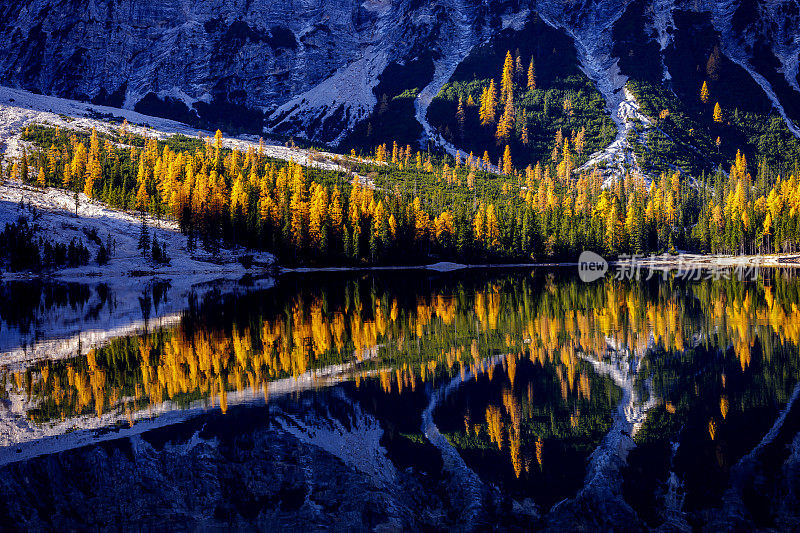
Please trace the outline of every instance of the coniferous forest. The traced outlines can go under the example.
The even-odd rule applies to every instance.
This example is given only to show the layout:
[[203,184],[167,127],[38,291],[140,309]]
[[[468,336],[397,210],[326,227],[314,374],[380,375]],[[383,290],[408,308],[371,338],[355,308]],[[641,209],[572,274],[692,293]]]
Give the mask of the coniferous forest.
[[558,130],[551,159],[520,169],[514,165],[514,153],[507,145],[499,161],[467,154],[461,157],[414,150],[411,146],[381,145],[368,155],[343,158],[351,173],[321,170],[296,162],[271,159],[256,147],[244,153],[223,148],[219,131],[215,139],[175,136],[163,142],[129,134],[123,124],[116,135],[84,134],[42,126],[29,128],[23,138],[36,146],[19,161],[5,164],[5,175],[41,187],[59,187],[84,194],[110,206],[178,221],[190,245],[213,252],[231,244],[275,253],[283,264],[405,264],[436,259],[469,262],[511,262],[571,259],[585,249],[609,255],[661,253],[679,250],[731,254],[795,252],[800,234],[800,177],[795,166],[772,167],[766,160],[751,162],[739,151],[730,167],[687,180],[678,172],[661,174],[651,181],[636,174],[609,183],[598,169],[577,171],[582,133],[567,136]]

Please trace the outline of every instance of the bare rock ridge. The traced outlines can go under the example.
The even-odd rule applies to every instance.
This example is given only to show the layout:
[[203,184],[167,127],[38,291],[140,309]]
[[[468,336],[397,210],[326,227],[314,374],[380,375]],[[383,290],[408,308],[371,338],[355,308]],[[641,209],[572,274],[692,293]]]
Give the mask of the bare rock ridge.
[[176,0],[158,3],[141,0],[30,0],[0,2],[0,84],[60,97],[78,99],[174,119],[200,127],[219,127],[228,131],[268,132],[336,145],[379,105],[375,90],[391,68],[422,60],[433,63],[431,71],[407,82],[420,90],[415,109],[425,137],[437,139],[426,119],[427,105],[457,66],[478,45],[507,28],[522,28],[526,20],[538,16],[573,39],[581,67],[604,97],[619,129],[618,142],[624,137],[626,125],[617,110],[626,99],[622,90],[629,74],[614,56],[613,25],[634,4],[645,14],[649,36],[661,54],[664,80],[672,77],[663,59],[676,37],[673,13],[696,13],[708,18],[719,37],[723,54],[750,74],[794,134],[800,136],[800,5],[797,0],[572,0],[435,0],[431,2],[368,0],[273,2],[262,0]]

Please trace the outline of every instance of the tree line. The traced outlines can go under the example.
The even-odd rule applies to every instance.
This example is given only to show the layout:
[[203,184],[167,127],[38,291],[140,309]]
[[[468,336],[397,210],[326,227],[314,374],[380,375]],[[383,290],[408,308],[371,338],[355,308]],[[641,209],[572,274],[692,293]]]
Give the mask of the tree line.
[[356,175],[320,170],[292,161],[279,161],[266,156],[262,147],[251,146],[246,152],[223,149],[221,132],[213,139],[174,138],[169,142],[133,137],[122,128],[116,140],[94,132],[84,136],[48,128],[29,129],[25,138],[41,148],[6,166],[6,175],[40,185],[65,187],[111,205],[178,220],[192,250],[198,244],[215,253],[221,245],[237,245],[273,251],[283,263],[336,264],[375,264],[416,262],[438,258],[471,262],[570,259],[586,249],[611,255],[658,252],[680,249],[718,253],[786,252],[796,250],[800,228],[797,172],[785,177],[762,162],[754,169],[740,153],[727,172],[722,169],[693,181],[677,172],[652,179],[628,173],[624,179],[607,182],[599,169],[576,173],[579,145],[559,132],[554,142],[553,161],[516,170],[510,148],[505,151],[500,168],[490,172],[492,162],[477,156],[440,157],[397,145],[377,147],[370,159],[351,158]]

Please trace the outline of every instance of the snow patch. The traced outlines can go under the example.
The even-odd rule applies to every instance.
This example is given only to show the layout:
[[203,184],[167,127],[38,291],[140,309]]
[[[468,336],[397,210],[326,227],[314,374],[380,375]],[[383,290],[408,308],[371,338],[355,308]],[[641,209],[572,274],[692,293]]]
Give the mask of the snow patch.
[[[104,245],[112,240],[111,256],[107,265],[91,264],[81,267],[63,269],[46,275],[48,280],[75,282],[96,285],[103,282],[112,301],[105,304],[96,315],[86,311],[103,303],[99,293],[95,290],[84,306],[66,311],[61,308],[37,318],[37,322],[25,334],[3,324],[3,335],[0,341],[0,361],[7,365],[16,365],[46,358],[52,359],[76,355],[79,343],[84,349],[100,346],[112,338],[142,330],[146,324],[168,326],[178,320],[180,311],[186,308],[189,294],[199,296],[220,280],[238,280],[248,272],[237,260],[243,249],[222,249],[216,257],[202,251],[188,252],[187,237],[180,233],[177,222],[147,218],[148,233],[164,246],[171,263],[167,265],[157,265],[144,260],[138,248],[141,219],[134,214],[106,207],[79,193],[78,214],[76,218],[73,193],[58,189],[40,189],[3,179],[0,183],[0,228],[26,215],[31,226],[38,226],[38,235],[67,244],[73,239],[82,241],[94,260],[99,246],[88,239],[85,231],[94,232]],[[145,320],[139,298],[148,296],[155,284],[168,282],[167,298],[152,310]],[[274,257],[269,253],[253,253],[256,267],[274,265]],[[20,280],[40,279],[40,275],[28,273],[4,273],[3,280]],[[262,288],[271,285],[272,279],[258,282]]]
[[450,262],[440,262],[425,267],[429,270],[440,272],[450,272],[467,268],[466,265]]
[[[120,125],[110,121],[121,123],[124,119],[129,122],[128,131],[137,135],[164,140],[175,134],[201,138],[214,137],[214,133],[196,129],[175,121],[145,115],[129,110],[89,104],[67,99],[35,94],[22,90],[0,86],[0,153],[5,152],[6,158],[20,158],[25,144],[20,137],[26,127],[36,125],[47,125],[64,129],[87,132],[94,128],[99,132],[110,134],[118,133]],[[265,139],[263,149],[266,156],[288,161],[292,160],[305,166],[327,170],[350,173],[340,162],[348,158],[327,152],[289,147]],[[223,136],[222,147],[246,152],[250,147],[257,151],[259,147],[259,138],[245,135],[235,138]],[[178,93],[170,93],[174,97]]]
[[[138,411],[126,414],[118,410],[104,413],[99,417],[92,415],[84,415],[43,424],[36,424],[27,418],[27,410],[30,406],[25,396],[11,392],[8,402],[0,403],[0,466],[29,459],[33,457],[60,452],[104,441],[133,436],[157,428],[177,424],[219,408],[211,399],[201,399],[184,408],[170,401],[148,406]],[[300,392],[333,386],[354,378],[357,364],[347,363],[309,371],[297,377],[285,378],[269,383],[265,394],[264,389],[247,389],[227,393],[227,407],[261,404],[271,399]],[[133,426],[128,425],[129,420],[134,422]],[[373,376],[372,371],[365,376]]]

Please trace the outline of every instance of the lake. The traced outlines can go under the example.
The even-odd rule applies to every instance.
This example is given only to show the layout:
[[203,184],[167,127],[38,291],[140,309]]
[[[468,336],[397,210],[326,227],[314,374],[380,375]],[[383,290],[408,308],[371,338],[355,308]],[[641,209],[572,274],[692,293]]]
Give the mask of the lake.
[[800,522],[800,410],[795,401],[800,392],[800,278],[794,270],[764,270],[757,279],[685,279],[663,272],[639,281],[607,278],[581,283],[574,268],[470,269],[444,273],[413,271],[286,274],[276,279],[205,288],[185,299],[171,294],[168,281],[125,292],[107,286],[34,282],[0,284],[0,376],[3,408],[0,423],[0,522],[20,528],[206,529],[211,528],[312,530],[481,529],[665,529],[796,528]]

